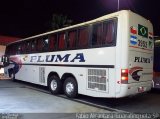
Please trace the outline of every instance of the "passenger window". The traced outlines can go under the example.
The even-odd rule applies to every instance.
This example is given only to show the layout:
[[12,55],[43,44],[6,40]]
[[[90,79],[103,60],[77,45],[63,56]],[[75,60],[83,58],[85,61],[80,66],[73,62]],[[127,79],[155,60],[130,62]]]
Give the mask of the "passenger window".
[[84,27],[78,30],[78,48],[87,48],[88,47],[89,33],[89,28],[88,27]]
[[40,38],[38,39],[37,40],[37,49],[38,51],[42,51],[43,43],[42,44],[42,39]]
[[103,36],[102,43],[103,45],[112,46],[115,44],[116,32],[117,28],[116,30],[116,22],[115,21],[117,20],[109,20],[111,21],[104,22],[103,27]]
[[102,43],[102,23],[97,23],[99,24],[95,24],[93,25],[92,34],[91,45],[94,46],[100,46]]
[[48,37],[44,37],[43,40],[43,51],[48,51],[49,45],[49,41]]
[[36,40],[33,40],[31,43],[31,49],[33,53],[34,51],[35,53],[37,44]]
[[58,50],[64,50],[66,48],[65,37],[65,33],[61,33],[60,35],[59,33],[58,40]]
[[29,46],[31,45],[30,41],[27,41],[26,44],[26,52],[30,52],[31,47]]
[[76,46],[75,42],[76,44],[76,39],[77,33],[75,29],[74,31],[70,31],[68,34],[68,45],[67,43],[68,47],[67,45],[68,49],[75,49],[75,44]]
[[57,38],[56,34],[54,34],[50,36],[49,39],[50,43],[49,48],[50,51],[52,51],[56,50]]
[[26,47],[25,46],[25,42],[23,41],[21,45],[22,46],[21,50],[21,54],[25,53]]
[[21,44],[17,44],[18,48],[17,46],[17,50],[16,54],[21,54],[22,47]]

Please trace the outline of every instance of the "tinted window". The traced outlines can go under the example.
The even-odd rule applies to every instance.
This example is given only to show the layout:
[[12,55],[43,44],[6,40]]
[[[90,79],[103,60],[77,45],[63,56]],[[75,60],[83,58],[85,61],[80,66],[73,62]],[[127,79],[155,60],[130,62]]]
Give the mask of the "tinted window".
[[29,53],[31,48],[31,44],[30,41],[27,41],[26,44],[26,52]]
[[56,50],[57,40],[57,35],[56,34],[52,34],[49,38],[50,43],[49,46],[49,50],[52,51]]
[[16,54],[21,54],[22,46],[20,43],[18,44],[17,45]]
[[107,21],[103,23],[103,33],[102,44],[108,46],[114,46],[115,44],[116,38],[117,24],[116,20],[109,20],[111,21]]
[[64,46],[66,46],[65,39],[65,33],[62,33],[58,35],[58,50],[63,50],[67,47]]
[[43,51],[48,51],[49,45],[49,41],[48,37],[44,37],[42,41],[43,41]]
[[22,54],[26,52],[26,50],[25,52],[26,48],[25,45],[26,47],[24,40],[21,44],[22,48],[21,46],[21,52]]
[[43,40],[40,38],[38,38],[37,41],[37,49],[38,51],[42,51],[43,45]]
[[36,51],[37,41],[36,40],[32,40],[31,44],[31,48],[32,52],[35,52]]
[[92,32],[92,36],[91,39],[92,37],[91,41],[91,45],[94,46],[98,46],[102,44],[102,23],[97,23],[99,24],[94,24],[93,27]]
[[77,43],[78,47],[79,48],[87,48],[88,47],[89,35],[89,28],[88,27],[84,27],[78,30],[78,45]]
[[77,33],[75,29],[74,31],[72,31],[68,32],[68,39],[67,48],[70,49],[74,49],[76,44],[75,45],[76,41]]

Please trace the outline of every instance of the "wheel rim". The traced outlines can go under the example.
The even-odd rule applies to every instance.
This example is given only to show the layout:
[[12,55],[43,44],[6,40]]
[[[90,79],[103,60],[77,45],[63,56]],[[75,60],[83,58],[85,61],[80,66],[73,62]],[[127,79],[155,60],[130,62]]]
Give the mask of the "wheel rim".
[[52,80],[51,83],[51,88],[53,91],[57,89],[57,82],[54,80]]
[[74,85],[70,82],[66,84],[66,91],[69,95],[70,94],[74,91]]

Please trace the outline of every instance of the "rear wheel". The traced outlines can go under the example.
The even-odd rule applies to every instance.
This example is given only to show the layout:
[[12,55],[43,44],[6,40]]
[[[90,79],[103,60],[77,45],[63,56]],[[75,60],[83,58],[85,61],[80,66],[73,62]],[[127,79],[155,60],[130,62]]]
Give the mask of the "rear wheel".
[[49,80],[48,86],[51,93],[55,95],[60,93],[61,92],[62,84],[58,76],[54,75],[50,77]]
[[65,95],[70,98],[74,98],[77,97],[78,93],[78,86],[76,81],[75,78],[71,77],[68,77],[64,82],[63,88],[64,90]]

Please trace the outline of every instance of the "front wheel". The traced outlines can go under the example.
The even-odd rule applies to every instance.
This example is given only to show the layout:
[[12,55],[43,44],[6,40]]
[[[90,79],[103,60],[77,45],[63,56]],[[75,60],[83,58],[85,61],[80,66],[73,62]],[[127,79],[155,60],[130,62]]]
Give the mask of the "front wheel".
[[10,77],[12,81],[16,81],[15,78],[15,74],[13,70],[11,70],[9,74],[9,78]]
[[65,95],[70,98],[74,98],[77,97],[78,93],[78,86],[76,81],[75,78],[71,77],[68,77],[65,81],[63,87]]
[[48,86],[51,93],[55,95],[60,93],[62,85],[62,84],[59,78],[57,77],[59,76],[54,75],[50,77],[49,80]]

